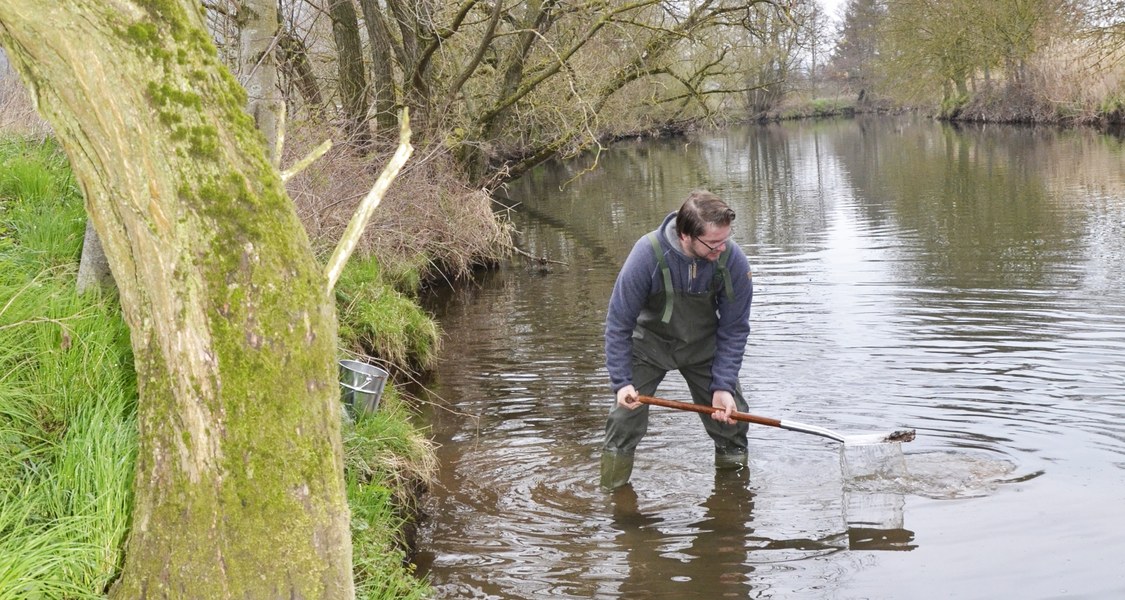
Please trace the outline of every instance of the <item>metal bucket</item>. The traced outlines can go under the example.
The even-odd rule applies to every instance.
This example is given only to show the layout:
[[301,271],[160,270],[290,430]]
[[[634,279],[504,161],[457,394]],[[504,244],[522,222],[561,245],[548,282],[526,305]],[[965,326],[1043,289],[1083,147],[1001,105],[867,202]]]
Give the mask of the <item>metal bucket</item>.
[[388,372],[376,366],[353,360],[340,360],[340,383],[342,390],[342,401],[356,416],[375,412],[378,408],[381,396],[388,376]]

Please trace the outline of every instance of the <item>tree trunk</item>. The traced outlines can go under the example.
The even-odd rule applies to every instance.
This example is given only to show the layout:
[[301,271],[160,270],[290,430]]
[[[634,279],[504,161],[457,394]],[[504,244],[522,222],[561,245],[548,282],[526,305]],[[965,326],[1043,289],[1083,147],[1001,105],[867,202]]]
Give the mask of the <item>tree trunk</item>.
[[96,289],[112,289],[115,285],[105,252],[94,228],[93,222],[87,219],[76,285],[79,294]]
[[278,72],[277,49],[279,38],[280,25],[277,0],[244,0],[238,10],[237,20],[239,27],[239,78],[246,89],[248,96],[247,110],[266,139],[267,154],[271,161],[276,161],[280,149],[276,148],[284,105],[278,86]]
[[368,34],[371,59],[372,88],[374,99],[375,119],[379,132],[393,132],[398,127],[396,88],[393,72],[393,48],[389,30],[385,18],[376,0],[359,0]]
[[958,73],[954,78],[955,87],[958,95],[961,101],[969,97],[969,91],[967,83],[967,76],[963,73]]
[[292,84],[296,85],[298,92],[305,103],[310,116],[314,120],[318,121],[324,118],[324,102],[320,87],[314,74],[308,56],[307,49],[302,41],[292,32],[283,32],[279,41],[280,57],[280,66],[284,74]]
[[401,46],[402,54],[400,61],[403,71],[404,102],[409,106],[413,121],[417,126],[424,122],[429,112],[431,96],[430,73],[429,65],[431,53],[436,50],[435,42],[437,38],[435,30],[434,9],[431,0],[387,0],[387,5],[398,25],[402,42]]
[[329,7],[332,23],[333,34],[336,45],[339,77],[339,92],[351,143],[360,148],[367,148],[371,142],[371,133],[367,120],[368,104],[366,79],[362,53],[357,14],[351,0],[331,0]]
[[0,3],[0,39],[66,149],[119,288],[136,360],[139,434],[134,511],[122,573],[111,594],[113,598],[353,598],[348,510],[343,479],[336,363],[336,319],[325,278],[251,118],[245,113],[246,94],[218,59],[194,0],[92,2],[88,0],[5,0]]

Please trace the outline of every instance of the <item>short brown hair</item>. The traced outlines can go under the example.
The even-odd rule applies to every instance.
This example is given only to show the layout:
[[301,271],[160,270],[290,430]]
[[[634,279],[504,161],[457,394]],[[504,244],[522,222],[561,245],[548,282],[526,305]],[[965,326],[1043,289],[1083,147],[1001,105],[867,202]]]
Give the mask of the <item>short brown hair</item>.
[[735,218],[735,212],[721,199],[717,195],[705,190],[697,190],[690,193],[677,213],[676,224],[676,230],[679,235],[693,237],[704,235],[706,223],[715,226],[728,226]]

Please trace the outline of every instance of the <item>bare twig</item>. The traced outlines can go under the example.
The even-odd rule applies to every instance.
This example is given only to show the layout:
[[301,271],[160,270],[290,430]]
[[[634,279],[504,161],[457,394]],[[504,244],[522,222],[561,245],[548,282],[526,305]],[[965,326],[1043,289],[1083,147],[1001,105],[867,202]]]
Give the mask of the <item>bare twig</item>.
[[555,264],[567,266],[567,263],[549,259],[545,257],[537,257],[513,245],[511,248],[513,252],[522,256],[541,265],[548,264]]
[[[282,172],[280,176],[283,183],[287,182],[291,178],[303,170],[326,153],[332,147],[332,140],[325,140],[323,143],[291,167]],[[279,157],[282,146],[280,141],[278,145]]]

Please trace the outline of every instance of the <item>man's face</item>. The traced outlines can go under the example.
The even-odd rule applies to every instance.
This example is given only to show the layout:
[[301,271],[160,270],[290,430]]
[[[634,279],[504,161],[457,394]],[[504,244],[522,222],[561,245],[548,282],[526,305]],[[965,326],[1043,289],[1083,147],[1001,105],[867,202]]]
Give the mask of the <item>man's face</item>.
[[695,258],[701,258],[713,262],[717,260],[730,241],[731,229],[730,225],[722,226],[716,226],[706,223],[704,233],[698,237],[688,236],[680,236],[687,254]]

